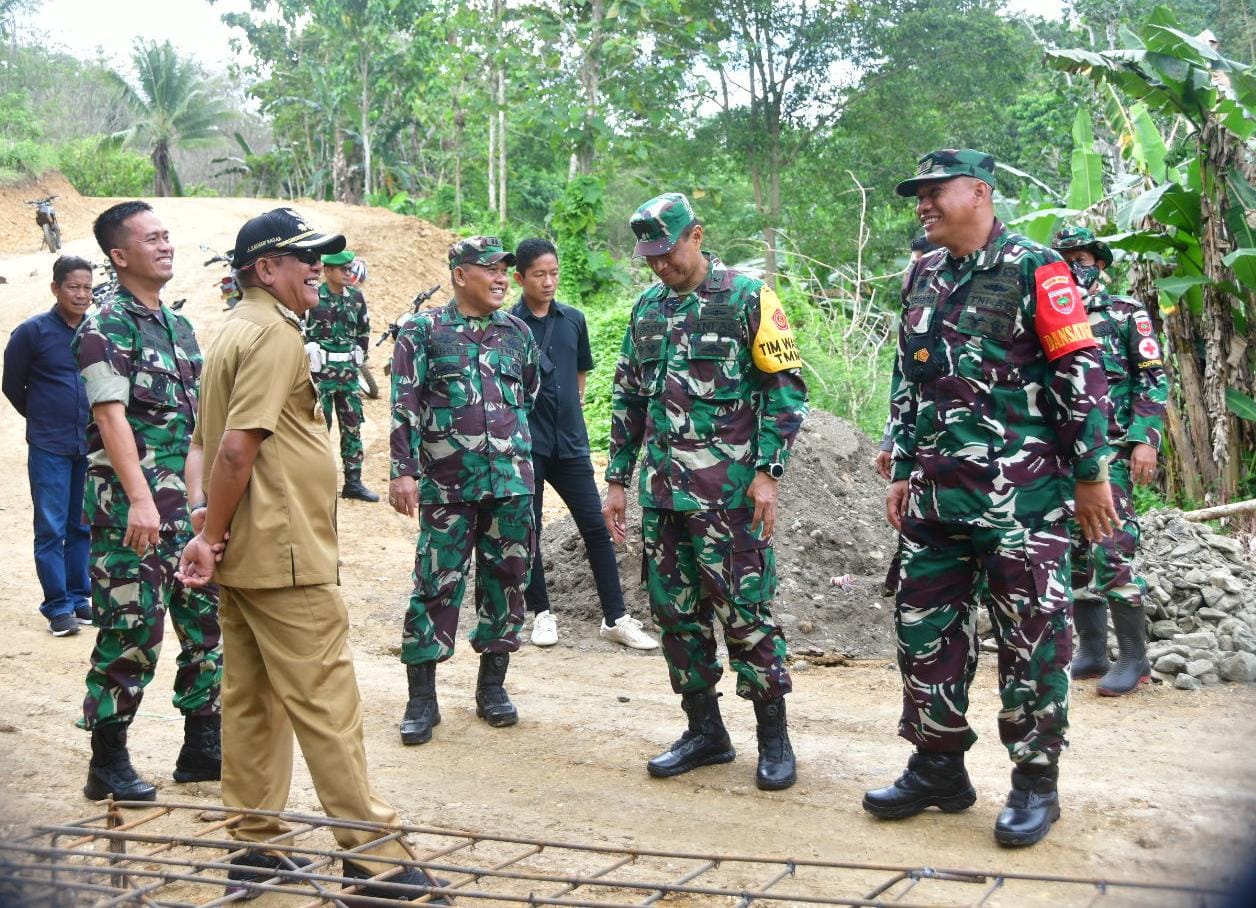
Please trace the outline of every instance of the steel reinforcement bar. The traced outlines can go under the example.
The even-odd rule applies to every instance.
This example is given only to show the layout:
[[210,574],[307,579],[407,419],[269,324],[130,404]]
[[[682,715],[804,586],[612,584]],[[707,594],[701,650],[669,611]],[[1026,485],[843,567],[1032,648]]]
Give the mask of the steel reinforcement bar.
[[[0,842],[0,906],[16,908],[65,908],[69,906],[222,906],[266,896],[260,906],[390,906],[398,901],[362,895],[361,880],[343,876],[340,860],[361,858],[378,843],[403,837],[413,861],[441,883],[415,904],[442,898],[477,905],[541,905],[634,908],[658,904],[685,906],[725,905],[740,908],[775,905],[926,906],[1146,905],[1221,908],[1228,896],[1219,888],[1179,883],[816,860],[790,857],[714,854],[563,841],[412,825],[392,827],[287,812],[228,810],[205,804],[152,802],[105,802],[103,812],[69,824],[41,825],[17,841]],[[268,817],[287,830],[261,844],[266,851],[310,862],[300,870],[284,870],[267,880],[227,883],[232,859],[244,853],[244,845],[230,836],[230,828],[246,817]],[[370,844],[347,850],[336,846],[336,829],[365,830],[376,834]],[[387,892],[389,869],[372,880],[372,885]],[[370,855],[373,863],[402,865],[402,861]]]

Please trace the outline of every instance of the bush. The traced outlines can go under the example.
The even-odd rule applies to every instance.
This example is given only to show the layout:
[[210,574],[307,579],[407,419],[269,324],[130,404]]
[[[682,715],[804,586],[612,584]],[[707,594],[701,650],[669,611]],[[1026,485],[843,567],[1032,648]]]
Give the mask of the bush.
[[58,151],[59,169],[80,194],[87,196],[119,197],[144,195],[151,191],[154,178],[154,168],[150,160],[142,154],[119,146],[102,137],[96,136],[76,140],[63,144]]
[[598,452],[607,452],[609,441],[611,392],[615,370],[633,302],[632,295],[621,294],[588,300],[581,307],[586,313],[595,368],[588,375],[586,381],[584,415],[589,434],[591,449]]

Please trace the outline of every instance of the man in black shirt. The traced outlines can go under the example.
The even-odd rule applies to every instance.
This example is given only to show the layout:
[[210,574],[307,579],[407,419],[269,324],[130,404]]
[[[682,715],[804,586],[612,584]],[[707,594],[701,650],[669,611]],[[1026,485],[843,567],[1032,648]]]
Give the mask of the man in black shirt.
[[541,392],[529,417],[533,444],[532,459],[536,478],[534,500],[538,541],[525,602],[534,615],[531,641],[541,647],[557,643],[557,624],[549,602],[539,544],[544,482],[548,482],[566,503],[585,542],[604,617],[600,630],[601,637],[635,649],[655,649],[659,644],[642,630],[641,622],[626,613],[613,545],[601,513],[601,501],[595,481],[582,409],[586,373],[594,366],[585,319],[578,309],[555,301],[559,270],[556,248],[545,239],[526,239],[516,249],[515,279],[522,290],[522,298],[511,311],[529,326],[541,350]]

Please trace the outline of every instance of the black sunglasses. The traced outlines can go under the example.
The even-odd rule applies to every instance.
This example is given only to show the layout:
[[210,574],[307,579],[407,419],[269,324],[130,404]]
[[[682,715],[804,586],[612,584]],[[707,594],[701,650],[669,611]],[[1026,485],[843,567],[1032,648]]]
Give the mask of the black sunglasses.
[[273,255],[260,256],[259,258],[275,259],[289,256],[297,258],[299,262],[308,266],[316,264],[321,261],[321,254],[315,250],[311,249],[297,249],[289,252],[285,252]]

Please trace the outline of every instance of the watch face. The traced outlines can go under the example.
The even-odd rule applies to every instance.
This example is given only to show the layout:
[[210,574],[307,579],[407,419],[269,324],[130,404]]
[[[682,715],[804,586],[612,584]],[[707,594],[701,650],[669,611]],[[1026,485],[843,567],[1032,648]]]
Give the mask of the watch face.
[[784,469],[782,465],[778,463],[773,463],[768,465],[767,470],[768,475],[775,479],[779,479],[783,477]]

